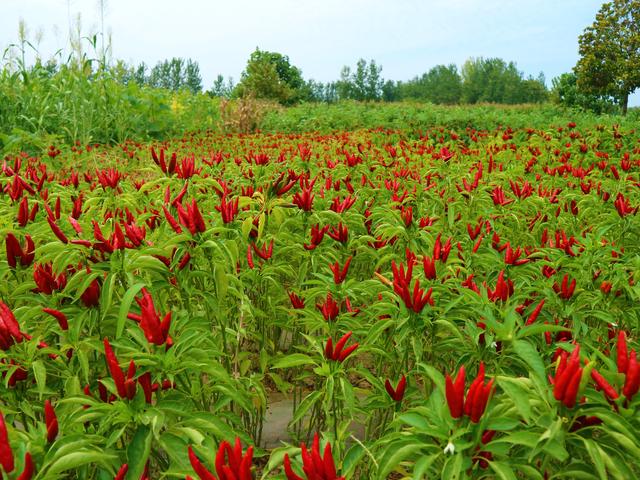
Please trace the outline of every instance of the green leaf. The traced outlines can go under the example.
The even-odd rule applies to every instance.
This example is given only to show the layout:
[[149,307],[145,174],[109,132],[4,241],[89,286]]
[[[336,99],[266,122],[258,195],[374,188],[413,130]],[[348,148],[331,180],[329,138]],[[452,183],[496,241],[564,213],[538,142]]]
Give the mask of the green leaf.
[[83,465],[98,463],[105,464],[116,458],[114,455],[106,454],[100,451],[75,451],[56,459],[50,466],[46,472],[46,478],[61,478],[57,474],[74,469]]
[[526,423],[530,423],[531,415],[531,406],[530,404],[532,391],[526,384],[526,379],[499,376],[495,378],[503,391],[510,397],[514,404],[514,405]]
[[216,290],[219,302],[223,301],[226,295],[228,288],[228,281],[224,265],[220,264],[216,264],[214,268],[215,276],[215,280]]
[[538,377],[538,380],[544,381],[545,375],[545,369],[544,364],[537,349],[530,343],[524,340],[516,340],[513,344],[513,348],[517,355],[525,361],[526,363]]
[[406,441],[399,445],[395,443],[390,444],[378,465],[378,479],[386,479],[389,473],[398,467],[403,460],[413,457],[415,453],[419,452],[423,446],[416,437],[416,440]]
[[316,365],[316,362],[309,356],[305,354],[299,353],[294,353],[277,359],[273,362],[272,369],[289,368],[303,365],[307,365],[312,364]]
[[353,470],[357,467],[358,463],[365,453],[365,449],[363,445],[359,443],[355,443],[355,444],[351,446],[344,456],[342,463],[342,474],[344,475]]
[[125,325],[130,308],[133,301],[135,297],[141,289],[145,287],[145,283],[137,283],[128,289],[123,298],[120,305],[116,329],[116,338],[119,338],[124,330]]
[[441,477],[444,480],[455,480],[459,478],[462,473],[463,459],[462,454],[456,454],[448,458],[442,470]]
[[103,284],[101,291],[100,299],[100,303],[99,303],[102,314],[101,318],[104,320],[106,316],[110,309],[113,299],[115,283],[117,279],[117,275],[113,273],[109,273]]
[[306,397],[302,401],[295,411],[293,416],[290,422],[290,425],[294,425],[303,418],[310,409],[320,398],[323,394],[323,391],[319,390],[311,393]]
[[32,367],[39,395],[42,396],[46,388],[47,371],[45,366],[42,361],[37,360],[32,363]]
[[127,480],[137,480],[141,477],[151,450],[152,432],[149,427],[140,425],[137,430],[127,449],[127,461],[128,465]]
[[517,479],[511,467],[507,464],[499,462],[493,462],[489,462],[489,463],[493,471],[497,474],[498,478],[505,480],[517,480]]

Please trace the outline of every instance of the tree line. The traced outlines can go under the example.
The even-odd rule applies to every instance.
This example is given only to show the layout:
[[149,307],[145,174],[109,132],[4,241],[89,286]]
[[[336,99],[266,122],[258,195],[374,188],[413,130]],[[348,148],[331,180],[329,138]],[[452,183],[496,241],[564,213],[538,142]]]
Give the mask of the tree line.
[[[382,67],[373,60],[360,59],[353,68],[344,66],[338,80],[325,83],[303,79],[301,70],[291,64],[288,57],[279,53],[256,50],[252,53],[238,83],[234,84],[232,79],[225,80],[220,74],[209,92],[212,96],[227,97],[238,97],[246,95],[273,100],[289,105],[305,101],[333,103],[340,100],[379,101],[415,100],[441,104],[501,103],[505,104],[538,103],[548,101],[594,111],[598,113],[627,112],[629,96],[640,86],[640,0],[615,0],[603,3],[592,25],[588,26],[578,38],[579,59],[573,70],[553,79],[551,90],[547,89],[543,74],[525,77],[514,62],[507,62],[499,58],[470,58],[459,68],[454,64],[435,66],[428,71],[407,81],[384,80],[381,75]],[[186,82],[196,86],[198,82]]]
[[[303,102],[319,102],[332,103],[343,100],[391,102],[409,100],[446,105],[488,103],[511,104],[552,102],[602,113],[618,111],[626,113],[629,95],[640,85],[640,0],[614,0],[603,4],[592,25],[587,27],[578,40],[580,57],[573,70],[553,79],[551,89],[547,88],[543,72],[536,77],[524,75],[512,61],[508,62],[500,58],[470,58],[459,68],[454,64],[434,66],[424,73],[406,81],[395,81],[382,78],[382,65],[373,60],[359,59],[354,66],[344,66],[336,80],[325,83],[303,78],[302,71],[283,54],[256,49],[250,56],[238,82],[219,74],[207,93],[212,97],[238,98],[247,96],[275,101],[287,106]],[[198,63],[191,59],[174,58],[160,61],[153,67],[144,64],[130,65],[122,61],[101,64],[120,82],[126,84],[132,83],[176,91],[185,89],[195,93],[203,92],[203,84]],[[39,70],[53,76],[57,70],[55,62],[50,62]],[[24,64],[24,38],[21,49]]]
[[[208,93],[214,97],[237,98],[250,95],[256,98],[274,100],[286,106],[302,102],[321,102],[332,103],[342,100],[369,101],[393,101],[412,100],[443,104],[501,103],[505,104],[540,103],[548,100],[549,94],[542,72],[536,78],[524,76],[514,62],[507,62],[499,58],[471,58],[459,69],[455,64],[435,66],[425,73],[406,81],[385,80],[382,76],[382,66],[374,60],[359,59],[354,67],[343,66],[338,80],[325,83],[304,79],[301,70],[292,64],[287,56],[276,52],[263,51],[257,48],[251,55],[238,83],[234,83],[233,79],[218,75]],[[120,61],[113,68],[123,83],[130,82],[173,90],[187,89],[195,93],[203,91],[202,80],[197,62],[190,59],[174,58],[162,61],[152,68],[143,63],[133,67]]]

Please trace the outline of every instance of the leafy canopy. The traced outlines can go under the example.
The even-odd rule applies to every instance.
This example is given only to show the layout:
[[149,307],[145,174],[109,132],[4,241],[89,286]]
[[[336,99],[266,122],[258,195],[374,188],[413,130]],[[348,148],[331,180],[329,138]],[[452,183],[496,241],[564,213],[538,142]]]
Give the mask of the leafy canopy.
[[616,0],[603,4],[593,24],[585,29],[584,33],[579,38],[579,50],[580,58],[574,70],[578,78],[578,86],[587,92],[602,95],[608,95],[617,99],[626,113],[628,98],[640,85],[640,0]]
[[302,71],[290,63],[288,56],[275,52],[263,51],[257,48],[251,55],[247,63],[246,69],[242,72],[240,82],[235,88],[234,95],[240,97],[251,95],[258,98],[275,100],[282,104],[288,105],[296,103],[303,99],[307,95],[305,82],[302,77]]

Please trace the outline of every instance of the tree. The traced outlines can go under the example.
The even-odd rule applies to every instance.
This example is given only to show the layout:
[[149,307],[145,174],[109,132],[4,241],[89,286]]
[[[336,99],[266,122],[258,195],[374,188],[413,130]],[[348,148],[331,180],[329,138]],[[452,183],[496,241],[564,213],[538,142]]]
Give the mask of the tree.
[[392,102],[396,101],[400,99],[399,92],[399,82],[395,82],[391,80],[387,80],[382,87],[382,100],[386,102]]
[[[189,59],[185,60],[181,58],[173,58],[170,60],[161,61],[152,68],[150,73],[145,82],[154,87],[164,88],[175,91],[183,89],[187,89],[194,93],[199,93],[202,89],[202,80],[200,74],[198,63]],[[142,74],[145,73],[143,68]]]
[[288,56],[275,52],[262,51],[257,48],[249,58],[246,68],[242,73],[240,81],[234,91],[234,95],[240,97],[247,95],[252,95],[258,98],[277,100],[280,104],[290,105],[306,99],[308,92],[301,70],[290,63]]
[[578,86],[587,92],[616,98],[622,109],[623,116],[627,112],[628,98],[640,85],[640,0],[615,0],[602,5],[593,24],[585,29],[579,40],[579,50],[580,58],[574,69],[577,76]]
[[525,80],[522,73],[517,68],[514,62],[506,62],[499,58],[491,58],[487,59],[480,58],[467,60],[461,69],[462,83],[462,100],[466,103],[475,103],[482,102],[511,104],[540,102],[546,100],[547,93],[543,76],[536,79],[530,78]]
[[384,82],[381,76],[382,67],[372,60],[368,63],[363,59],[359,59],[353,72],[350,67],[344,66],[341,71],[340,79],[336,84],[336,91],[340,99],[350,99],[360,101],[374,101],[382,99]]
[[218,74],[215,80],[211,89],[208,93],[209,95],[214,97],[229,98],[231,96],[234,86],[232,77],[228,77],[226,84],[224,77],[220,74]]
[[194,93],[198,93],[202,91],[202,79],[201,77],[198,63],[188,58],[185,68],[184,86],[189,90]]
[[340,79],[336,83],[336,92],[339,99],[349,99],[353,98],[353,85],[351,79],[351,70],[349,66],[344,66],[340,73]]
[[574,107],[595,112],[596,113],[611,113],[615,110],[616,106],[612,98],[597,95],[592,93],[588,93],[579,88],[576,74],[572,72],[562,74],[552,80],[551,100],[556,103],[569,107]]
[[460,102],[462,85],[460,76],[454,63],[449,65],[438,65],[432,68],[421,76],[402,84],[401,89],[401,96],[404,98],[411,98],[431,102],[437,104],[455,104]]

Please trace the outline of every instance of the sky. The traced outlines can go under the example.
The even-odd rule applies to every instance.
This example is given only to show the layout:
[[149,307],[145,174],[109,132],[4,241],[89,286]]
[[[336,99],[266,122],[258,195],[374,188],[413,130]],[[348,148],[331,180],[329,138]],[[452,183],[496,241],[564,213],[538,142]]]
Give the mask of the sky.
[[[171,57],[191,58],[199,63],[205,89],[210,88],[218,74],[238,80],[250,54],[257,48],[287,54],[291,63],[301,69],[305,78],[324,82],[338,79],[343,65],[354,66],[359,58],[374,60],[383,67],[382,75],[385,79],[407,80],[425,72],[435,65],[454,63],[460,66],[470,57],[497,57],[514,62],[524,74],[536,77],[543,72],[550,87],[552,78],[571,70],[578,58],[578,36],[593,20],[602,3],[598,0],[229,0],[101,0],[0,0],[0,49],[18,40],[18,25],[21,18],[27,26],[28,37],[45,58],[68,44],[69,28],[80,13],[82,31],[87,35],[101,32],[100,4],[104,2],[104,34],[111,37],[112,57],[132,63],[146,62],[149,66]],[[630,98],[630,105],[640,105],[640,92]]]

